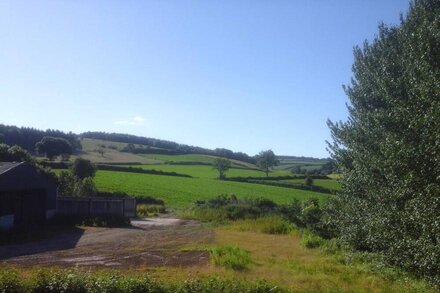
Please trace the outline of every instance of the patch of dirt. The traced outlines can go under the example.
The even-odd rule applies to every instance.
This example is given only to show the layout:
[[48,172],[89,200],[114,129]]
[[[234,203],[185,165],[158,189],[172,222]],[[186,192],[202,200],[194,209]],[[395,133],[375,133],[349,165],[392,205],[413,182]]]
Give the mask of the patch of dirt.
[[188,266],[206,264],[210,260],[207,251],[188,251],[183,248],[209,244],[213,242],[214,236],[213,231],[203,226],[198,222],[167,218],[152,218],[150,219],[133,219],[131,228],[86,228],[74,231],[66,231],[41,241],[23,244],[0,246],[0,263],[12,264],[26,266],[32,266],[36,265],[43,266],[122,267],[145,266],[149,267],[168,266]]

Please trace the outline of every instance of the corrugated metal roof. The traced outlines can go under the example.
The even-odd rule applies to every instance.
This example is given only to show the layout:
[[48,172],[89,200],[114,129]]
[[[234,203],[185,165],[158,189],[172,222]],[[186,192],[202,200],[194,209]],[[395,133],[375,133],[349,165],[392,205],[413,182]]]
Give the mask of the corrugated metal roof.
[[7,172],[12,169],[24,163],[25,162],[0,162],[0,175]]

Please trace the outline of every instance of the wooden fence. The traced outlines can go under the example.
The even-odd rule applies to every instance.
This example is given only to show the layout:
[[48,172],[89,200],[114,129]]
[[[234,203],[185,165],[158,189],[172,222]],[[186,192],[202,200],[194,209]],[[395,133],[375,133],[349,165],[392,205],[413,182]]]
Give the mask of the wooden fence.
[[69,197],[57,197],[57,206],[56,211],[58,214],[69,215],[88,215],[92,216],[105,215],[120,215],[128,217],[136,217],[136,200],[127,198],[101,198],[95,197],[91,198]]

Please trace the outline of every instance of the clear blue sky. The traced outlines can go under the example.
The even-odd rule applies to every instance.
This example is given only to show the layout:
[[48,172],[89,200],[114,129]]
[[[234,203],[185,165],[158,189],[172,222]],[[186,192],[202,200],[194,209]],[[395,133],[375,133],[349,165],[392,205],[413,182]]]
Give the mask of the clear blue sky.
[[400,13],[408,11],[408,0],[366,0],[212,1],[24,1],[0,1],[0,123],[44,129],[50,128],[76,132],[91,131],[121,132],[170,140],[210,148],[223,147],[252,154],[269,147],[279,154],[327,157],[325,140],[331,138],[325,120],[345,120],[347,99],[341,86],[350,82],[353,59],[352,47],[376,36],[378,22],[397,25]]

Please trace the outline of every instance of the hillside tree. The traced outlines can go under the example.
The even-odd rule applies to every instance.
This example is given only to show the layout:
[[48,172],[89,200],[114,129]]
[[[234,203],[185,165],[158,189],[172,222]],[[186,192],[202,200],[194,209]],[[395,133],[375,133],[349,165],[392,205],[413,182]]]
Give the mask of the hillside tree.
[[267,151],[262,151],[254,158],[256,158],[257,166],[259,166],[265,173],[267,177],[271,168],[278,165],[279,161],[276,156],[272,150],[265,150]]
[[214,162],[214,169],[216,169],[219,173],[219,179],[223,179],[226,178],[226,174],[225,173],[229,170],[231,166],[231,162],[229,159],[223,158],[216,158]]
[[378,36],[370,43],[366,41],[362,48],[356,47],[354,51],[353,80],[345,89],[350,102],[348,106],[349,117],[347,122],[328,122],[333,140],[328,147],[342,174],[342,189],[332,206],[331,220],[338,229],[339,237],[357,249],[382,253],[388,263],[417,273],[440,285],[440,92],[440,0],[418,0],[411,2],[407,16],[401,17],[400,25],[392,27],[380,24]]
[[56,137],[46,136],[42,138],[42,140],[37,143],[36,143],[35,147],[37,151],[39,154],[43,154],[50,160],[52,160],[57,156],[65,154],[72,154],[73,150],[72,146],[69,141],[65,140],[67,139]]

